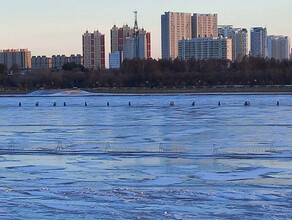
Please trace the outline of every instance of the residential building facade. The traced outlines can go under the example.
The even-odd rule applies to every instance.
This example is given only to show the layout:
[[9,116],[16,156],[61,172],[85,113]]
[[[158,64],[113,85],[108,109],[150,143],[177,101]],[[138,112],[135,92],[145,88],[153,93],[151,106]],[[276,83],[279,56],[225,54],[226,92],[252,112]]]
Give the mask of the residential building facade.
[[256,57],[264,57],[264,58],[268,56],[267,39],[267,29],[262,27],[255,27],[251,29],[251,46],[250,55]]
[[161,32],[162,54],[162,59],[173,59],[177,58],[178,54],[178,42],[183,39],[191,39],[192,37],[191,13],[169,12],[165,12],[165,14],[161,16]]
[[40,69],[51,69],[52,67],[52,58],[50,58],[46,56],[33,56],[31,59],[31,69],[35,69],[33,70]]
[[190,40],[186,39],[181,40],[179,43],[179,59],[187,60],[191,58],[198,59],[212,59],[210,58],[225,59],[232,60],[232,39],[224,37],[221,37],[217,38],[194,38]]
[[87,30],[83,35],[82,39],[83,49],[83,63],[85,67],[85,68],[97,70],[98,69],[104,69],[105,67],[105,35],[101,34],[99,31],[95,31],[91,33],[90,34]]
[[17,65],[19,69],[27,69],[31,68],[31,51],[30,51],[27,49],[10,49],[6,50],[0,50],[0,63],[5,65],[8,68],[6,69],[11,69],[11,67],[15,64]]
[[69,63],[73,63],[73,62],[79,65],[83,65],[83,57],[79,54],[75,55],[71,55],[70,57],[68,57],[64,55],[53,55],[52,58],[52,67],[53,69],[62,70],[64,65]]
[[145,30],[138,27],[138,11],[134,11],[135,17],[134,27],[132,29],[127,25],[122,26],[124,27],[118,28],[115,24],[111,31],[111,53],[110,57],[115,60],[116,54],[114,53],[118,51],[122,53],[122,57],[120,54],[121,61],[121,63],[123,59],[132,59],[136,57],[143,59],[147,59],[151,58],[151,34]]
[[248,55],[248,33],[247,29],[243,28],[233,28],[233,26],[231,25],[221,25],[219,26],[218,27],[218,36],[221,37],[219,36],[230,38],[232,39],[232,60],[240,62],[244,57]]
[[289,59],[290,47],[290,40],[288,36],[279,36],[271,35],[267,37],[268,51],[268,56],[269,58],[273,58],[278,60],[282,60]]
[[218,35],[218,18],[217,14],[204,14],[194,13],[192,17],[192,38],[202,38],[217,37]]
[[115,24],[111,30],[111,53],[113,53],[117,51],[123,51],[123,47],[127,37],[129,37],[133,35],[134,29],[129,27],[128,25],[123,25],[125,26],[119,28]]
[[218,36],[229,37],[230,37],[232,32],[234,28],[233,29],[233,25],[218,25]]
[[77,55],[72,54],[69,58],[69,63],[76,63],[78,65],[83,65],[83,58],[81,54],[77,54]]
[[109,56],[109,68],[112,69],[119,69],[121,65],[121,63],[123,59],[123,53],[119,51],[115,51],[117,52],[110,53]]

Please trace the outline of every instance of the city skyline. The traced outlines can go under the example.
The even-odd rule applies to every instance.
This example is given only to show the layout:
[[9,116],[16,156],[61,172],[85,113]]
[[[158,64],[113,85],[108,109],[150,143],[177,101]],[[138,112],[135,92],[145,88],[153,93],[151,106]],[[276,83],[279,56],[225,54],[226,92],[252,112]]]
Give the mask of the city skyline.
[[[160,0],[159,2],[152,0],[143,0],[138,2],[131,0],[120,1],[114,0],[105,2],[101,1],[86,0],[81,3],[75,0],[49,0],[40,2],[32,0],[23,1],[17,0],[12,2],[1,0],[2,8],[7,12],[0,15],[1,20],[5,22],[0,23],[1,33],[0,49],[19,48],[28,48],[32,51],[32,55],[45,55],[50,56],[54,54],[64,54],[66,55],[82,53],[82,46],[81,35],[87,30],[98,30],[105,35],[106,41],[106,59],[108,64],[108,54],[110,51],[110,30],[113,25],[121,26],[126,23],[130,26],[134,26],[134,17],[133,10],[138,10],[138,23],[139,27],[147,29],[151,34],[153,39],[152,48],[152,58],[161,58],[161,32],[160,30],[161,24],[160,20],[163,13],[169,11],[191,13],[214,13],[218,14],[218,24],[246,28],[250,32],[250,27],[267,27],[268,31],[268,35],[283,35],[292,36],[292,31],[289,27],[289,22],[292,18],[292,14],[288,11],[292,6],[292,2],[287,0],[281,0],[276,3],[269,0],[264,4],[256,3],[248,0],[243,3],[239,2],[230,2],[226,0],[211,0],[207,2],[200,0],[195,1],[191,0],[183,0],[179,2],[171,0],[170,1]],[[18,6],[16,10],[14,4]]]

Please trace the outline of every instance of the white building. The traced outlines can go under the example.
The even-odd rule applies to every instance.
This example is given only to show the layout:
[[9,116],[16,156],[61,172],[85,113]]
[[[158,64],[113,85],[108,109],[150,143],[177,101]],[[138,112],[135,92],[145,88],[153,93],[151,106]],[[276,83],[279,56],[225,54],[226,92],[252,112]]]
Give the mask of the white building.
[[118,51],[114,52],[109,54],[109,68],[112,69],[119,69],[121,65],[122,60],[123,60],[122,56],[122,52]]
[[267,37],[268,47],[268,56],[269,58],[273,58],[279,60],[289,59],[290,47],[290,41],[288,36],[279,36],[271,35]]
[[229,38],[218,37],[220,38],[193,38],[192,40],[188,40],[182,39],[184,40],[180,41],[178,46],[179,50],[179,56],[178,54],[179,59],[187,60],[191,58],[198,59],[211,59],[209,58],[225,59],[232,60],[232,40]]
[[30,51],[26,49],[10,49],[6,50],[0,50],[0,63],[5,65],[8,68],[6,69],[11,69],[11,67],[15,64],[17,65],[19,69],[27,69],[31,68],[31,51]]
[[218,36],[222,36],[224,37],[231,38],[232,40],[232,60],[235,61],[242,61],[243,57],[247,56],[248,54],[248,33],[247,29],[243,28],[233,28],[233,26],[231,25],[221,25],[219,26],[218,27]]
[[262,27],[256,27],[251,29],[251,49],[250,54],[251,56],[260,57],[264,57],[264,58],[268,56],[267,41],[267,29]]

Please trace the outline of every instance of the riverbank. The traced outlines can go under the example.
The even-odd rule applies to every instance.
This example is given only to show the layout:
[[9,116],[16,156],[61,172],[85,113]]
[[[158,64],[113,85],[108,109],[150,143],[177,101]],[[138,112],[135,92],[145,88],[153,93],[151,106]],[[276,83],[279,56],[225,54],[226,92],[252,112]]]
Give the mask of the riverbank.
[[[62,92],[67,91],[81,90],[92,93],[106,93],[129,94],[163,94],[186,93],[292,93],[292,86],[280,86],[277,85],[273,86],[227,86],[205,87],[195,88],[197,87],[177,88],[162,88],[128,87],[119,87],[121,88],[113,87],[86,88],[61,89],[55,89],[53,90]],[[0,92],[1,95],[24,95],[38,90],[7,89],[1,89]]]
[[127,87],[121,88],[101,88],[85,89],[85,91],[93,93],[121,93],[128,94],[126,93],[135,94],[157,94],[180,93],[292,93],[292,86],[255,86],[251,87],[245,86],[217,86],[215,87],[202,87],[198,88],[194,87],[188,88],[131,88]]

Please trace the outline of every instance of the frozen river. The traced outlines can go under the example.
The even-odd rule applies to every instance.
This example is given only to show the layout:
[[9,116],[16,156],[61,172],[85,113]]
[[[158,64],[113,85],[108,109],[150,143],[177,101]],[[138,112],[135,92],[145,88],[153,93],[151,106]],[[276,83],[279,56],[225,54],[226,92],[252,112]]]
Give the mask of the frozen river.
[[[43,94],[39,92],[29,96],[0,97],[0,219],[237,219],[292,219],[292,96],[280,94],[268,95],[245,94],[239,95],[217,94],[194,95],[190,94],[168,95],[105,95],[92,96],[86,93],[76,94]],[[251,106],[244,106],[244,101],[249,101]],[[170,107],[172,100],[175,105]],[[39,101],[39,107],[34,105]],[[280,107],[276,105],[279,100]]]

